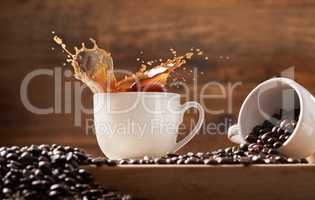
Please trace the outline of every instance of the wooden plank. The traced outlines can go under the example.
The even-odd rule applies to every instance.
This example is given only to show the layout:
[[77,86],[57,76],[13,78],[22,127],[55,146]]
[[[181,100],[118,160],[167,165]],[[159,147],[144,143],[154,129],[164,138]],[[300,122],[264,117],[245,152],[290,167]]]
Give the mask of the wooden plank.
[[124,191],[135,194],[134,196],[151,199],[202,199],[206,200],[210,199],[223,200],[249,200],[253,199],[258,200],[275,200],[284,199],[289,200],[314,199],[315,183],[315,165],[305,164],[300,164],[296,165],[254,165],[250,166],[234,165],[210,166],[199,165],[181,166],[168,165],[140,166],[96,167],[89,167],[87,168],[94,176],[97,182]]

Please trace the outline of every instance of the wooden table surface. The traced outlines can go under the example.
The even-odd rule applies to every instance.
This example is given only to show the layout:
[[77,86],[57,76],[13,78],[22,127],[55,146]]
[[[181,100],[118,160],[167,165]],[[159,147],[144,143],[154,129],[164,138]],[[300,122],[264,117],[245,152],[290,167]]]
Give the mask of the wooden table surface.
[[146,166],[142,165],[110,167],[88,167],[87,170],[91,172],[95,177],[96,181],[119,190],[131,193],[140,198],[172,200],[174,199],[189,200],[194,199],[207,200],[211,199],[220,200],[267,200],[275,200],[284,199],[289,200],[314,199],[315,193],[315,165],[309,164],[289,164],[285,165],[253,165],[249,166],[237,165],[220,165],[216,166],[194,165],[183,166],[179,165],[156,165]]

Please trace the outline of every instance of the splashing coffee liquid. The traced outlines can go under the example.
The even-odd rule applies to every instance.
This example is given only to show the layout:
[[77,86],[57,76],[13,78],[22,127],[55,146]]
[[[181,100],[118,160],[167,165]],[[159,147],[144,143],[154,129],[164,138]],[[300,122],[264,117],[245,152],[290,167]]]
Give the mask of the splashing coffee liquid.
[[[170,49],[173,55],[173,58],[168,58],[165,62],[161,62],[157,65],[148,70],[148,65],[142,64],[140,70],[133,74],[126,76],[121,80],[117,80],[115,76],[113,64],[113,60],[110,53],[103,49],[99,48],[95,40],[91,39],[90,40],[93,44],[93,48],[87,48],[83,42],[81,48],[74,47],[75,53],[72,53],[67,49],[65,44],[60,37],[54,36],[54,40],[67,54],[68,59],[66,60],[72,65],[74,72],[74,77],[87,85],[91,89],[93,93],[112,92],[133,92],[137,91],[156,92],[161,92],[166,91],[167,80],[172,72],[186,63],[194,54],[194,49],[182,56],[176,56],[176,50]],[[201,55],[203,51],[196,49],[197,55]],[[155,62],[147,62],[149,66]]]

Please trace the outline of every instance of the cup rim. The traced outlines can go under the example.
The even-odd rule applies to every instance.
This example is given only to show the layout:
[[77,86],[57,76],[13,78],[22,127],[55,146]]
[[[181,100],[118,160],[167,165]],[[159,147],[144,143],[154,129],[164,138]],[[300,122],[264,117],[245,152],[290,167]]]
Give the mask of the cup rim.
[[[294,130],[287,140],[284,142],[282,146],[286,146],[292,139],[295,134],[296,134],[298,127],[300,127],[301,122],[302,120],[301,119],[303,115],[304,110],[304,106],[302,103],[302,95],[298,87],[299,85],[298,83],[291,79],[282,77],[277,77],[279,78],[273,78],[265,81],[256,86],[247,96],[242,104],[239,114],[238,119],[238,125],[240,129],[241,136],[244,138],[245,135],[243,134],[242,127],[240,122],[241,118],[241,114],[242,114],[246,103],[262,85],[269,84],[273,82],[280,81],[293,89],[296,93],[298,97],[300,106],[300,110],[299,117],[297,123],[297,124]],[[296,84],[298,85],[293,85]]]

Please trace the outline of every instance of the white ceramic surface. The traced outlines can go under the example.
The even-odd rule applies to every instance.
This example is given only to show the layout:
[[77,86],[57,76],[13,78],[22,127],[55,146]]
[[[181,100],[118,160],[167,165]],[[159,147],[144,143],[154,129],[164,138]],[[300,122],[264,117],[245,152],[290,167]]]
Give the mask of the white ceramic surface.
[[[187,102],[183,105],[180,104],[180,95],[173,93],[141,92],[122,92],[120,93],[98,93],[94,95],[94,118],[96,135],[98,143],[103,153],[110,159],[135,158],[142,157],[146,155],[155,157],[164,155],[169,152],[175,152],[191,140],[200,129],[204,119],[204,111],[201,105],[196,102]],[[185,138],[176,143],[178,132],[178,127],[182,121],[185,111],[193,107],[199,111],[199,119],[194,128]]]
[[279,112],[280,108],[288,110],[295,108],[300,108],[300,114],[298,122],[294,131],[292,134],[279,150],[282,153],[287,156],[295,158],[305,158],[310,155],[315,151],[315,103],[314,98],[306,89],[296,82],[290,79],[284,78],[273,78],[262,83],[253,90],[250,93],[246,98],[241,107],[237,124],[230,127],[228,132],[228,136],[231,141],[240,144],[245,142],[245,138],[251,131],[254,126],[262,123],[265,119],[269,119],[274,113]]

